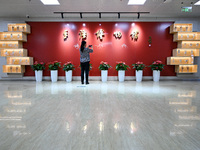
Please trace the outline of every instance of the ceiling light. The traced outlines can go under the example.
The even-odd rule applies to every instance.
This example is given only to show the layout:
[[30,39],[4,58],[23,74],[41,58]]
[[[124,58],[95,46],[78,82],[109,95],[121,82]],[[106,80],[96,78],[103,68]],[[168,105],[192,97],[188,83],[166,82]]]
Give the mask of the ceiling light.
[[194,4],[195,5],[200,5],[200,0]]
[[128,5],[145,5],[143,4],[147,1],[145,0],[129,0]]
[[45,5],[60,5],[59,1],[57,0],[39,0]]

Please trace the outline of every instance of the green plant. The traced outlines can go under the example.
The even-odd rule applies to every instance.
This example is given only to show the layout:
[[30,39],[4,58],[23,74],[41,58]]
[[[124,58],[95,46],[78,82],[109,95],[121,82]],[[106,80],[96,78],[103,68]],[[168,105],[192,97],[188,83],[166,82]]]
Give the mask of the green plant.
[[41,62],[39,64],[36,60],[32,66],[31,64],[31,68],[35,71],[45,70],[45,63]]
[[73,64],[71,63],[73,62],[68,62],[64,64],[63,67],[64,72],[65,71],[74,70],[75,68]]
[[165,65],[162,64],[162,61],[158,60],[156,61],[155,61],[148,67],[151,67],[151,71],[152,70],[162,71],[163,70]]
[[143,65],[143,62],[138,62],[140,61],[136,62],[135,64],[132,64],[134,70],[135,69],[137,71],[142,70],[146,67],[144,63]]
[[55,62],[49,62],[48,65],[49,70],[59,70],[60,66],[61,68],[61,63],[57,61],[53,61]]
[[149,36],[148,43],[151,44],[152,44],[152,40],[151,36]]
[[108,70],[111,66],[106,62],[101,61],[100,63],[99,70]]
[[126,63],[121,61],[119,62],[115,62],[117,63],[116,68],[117,71],[122,70],[126,70],[131,67],[129,67],[129,66],[125,64]]

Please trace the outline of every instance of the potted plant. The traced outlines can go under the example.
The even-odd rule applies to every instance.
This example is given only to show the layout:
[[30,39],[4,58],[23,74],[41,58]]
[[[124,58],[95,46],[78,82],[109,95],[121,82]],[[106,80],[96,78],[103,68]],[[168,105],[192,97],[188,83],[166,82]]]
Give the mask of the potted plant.
[[73,64],[71,63],[73,62],[68,62],[64,64],[63,67],[64,72],[65,70],[66,80],[67,82],[71,82],[72,80],[72,70],[74,70],[75,69]]
[[118,76],[119,82],[124,82],[125,75],[125,71],[130,67],[124,63],[126,62],[119,61],[121,62],[117,62],[116,69],[118,72]]
[[143,69],[146,67],[144,63],[143,65],[143,62],[138,62],[140,61],[136,62],[137,63],[133,64],[132,63],[133,69],[135,69],[136,76],[136,80],[137,82],[141,82],[142,80],[143,73]]
[[48,67],[51,72],[51,81],[53,82],[57,82],[58,78],[58,71],[61,66],[60,62],[56,61],[48,63]]
[[41,62],[39,64],[36,60],[32,66],[31,64],[31,69],[32,67],[33,71],[35,71],[36,82],[41,82],[42,80],[43,74],[43,70],[45,70],[45,63]]
[[100,63],[99,70],[101,70],[101,76],[102,82],[107,82],[108,70],[111,66],[106,62],[101,61]]
[[148,66],[152,68],[151,69],[153,72],[153,80],[154,82],[158,82],[160,79],[160,70],[161,72],[164,68],[164,64],[163,66],[162,61],[159,60],[155,61],[151,64],[153,65]]

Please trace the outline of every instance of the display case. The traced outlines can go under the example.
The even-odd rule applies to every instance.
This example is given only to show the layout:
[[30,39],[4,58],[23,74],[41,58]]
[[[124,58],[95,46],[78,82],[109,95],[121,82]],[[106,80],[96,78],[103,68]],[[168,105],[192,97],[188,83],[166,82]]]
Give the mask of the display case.
[[182,48],[189,49],[193,48],[196,49],[200,49],[200,41],[181,41],[179,42],[178,43],[178,48]]
[[170,28],[170,34],[172,34],[178,32],[192,32],[193,28],[193,24],[189,23],[175,23],[171,25]]
[[0,48],[9,48],[7,49],[12,48],[23,48],[23,46],[22,42],[18,41],[0,41]]
[[9,41],[20,41],[27,42],[27,35],[25,33],[21,32],[0,32],[0,40]]
[[194,57],[168,57],[167,60],[167,65],[181,65],[188,64],[186,65],[190,64],[190,65],[194,63]]
[[7,64],[12,65],[33,65],[33,58],[31,57],[7,57]]
[[28,24],[24,23],[18,23],[16,24],[8,24],[8,31],[10,32],[14,32],[12,31],[17,32],[23,32],[29,34],[31,33],[30,26]]
[[175,33],[173,36],[173,40],[174,42],[181,41],[193,41],[200,40],[200,32],[177,32],[179,33]]
[[178,65],[180,66],[175,66],[175,72],[178,73],[197,73],[198,71],[198,66],[196,65]]
[[24,73],[25,71],[25,66],[17,65],[3,65],[3,72],[6,73]]
[[25,49],[2,49],[1,52],[1,56],[4,57],[9,57],[13,56],[26,57],[27,55],[27,50]]
[[173,56],[180,57],[186,57],[184,56],[189,57],[196,57],[200,56],[200,50],[198,49],[183,49],[179,48],[181,49],[173,49]]

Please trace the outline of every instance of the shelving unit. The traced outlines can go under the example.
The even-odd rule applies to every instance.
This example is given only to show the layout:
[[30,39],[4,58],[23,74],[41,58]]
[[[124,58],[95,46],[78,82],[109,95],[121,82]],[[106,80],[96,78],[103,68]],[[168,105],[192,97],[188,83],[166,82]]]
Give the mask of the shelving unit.
[[17,48],[15,49],[19,48],[23,48],[23,46],[22,42],[18,41],[0,41],[0,49],[5,48],[9,48],[7,49],[13,48]]
[[198,49],[188,49],[176,48],[178,49],[174,49],[173,52],[173,56],[178,57],[196,57],[200,56],[200,50]]
[[184,40],[188,40],[193,41],[200,40],[200,32],[177,32],[179,33],[175,33],[173,37],[173,41],[175,42]]
[[197,71],[198,65],[180,65],[175,67],[176,73],[196,73]]
[[178,43],[178,48],[184,48],[188,49],[192,48],[195,49],[200,49],[200,41],[181,41],[179,42]]
[[14,32],[12,31],[17,32],[23,32],[27,34],[30,34],[31,33],[30,26],[28,24],[24,23],[19,23],[15,24],[8,24],[8,31],[10,32]]
[[176,23],[174,25],[173,23],[170,27],[170,34],[173,34],[179,32],[192,32],[193,30],[193,24],[189,23],[190,24],[184,24],[180,23],[182,24]]
[[10,65],[32,65],[33,63],[33,58],[31,57],[7,57],[7,64]]
[[2,57],[6,57],[7,61],[7,65],[3,65],[3,72],[6,73],[12,74],[21,73],[19,74],[25,73],[25,65],[32,65],[33,63],[33,58],[31,57],[27,57],[27,49],[23,49],[23,43],[21,42],[27,42],[27,34],[29,34],[31,33],[29,24],[24,23],[22,24],[8,24],[8,32],[0,32],[0,56]]
[[194,62],[194,57],[168,57],[167,60],[167,65],[187,65],[185,64],[189,65],[192,65]]
[[187,24],[175,24],[177,23],[170,25],[170,33],[173,34],[173,40],[174,42],[178,42],[177,46],[178,48],[177,49],[173,49],[173,57],[168,57],[167,60],[167,65],[175,65],[175,72],[178,73],[197,73],[198,71],[198,65],[194,65],[194,57],[199,57],[200,55],[200,32],[192,32],[193,25],[191,23]]
[[25,66],[19,65],[3,65],[3,72],[6,73],[25,73]]
[[0,40],[7,41],[5,40],[12,41],[17,41],[15,40],[20,41],[27,42],[27,35],[25,33],[21,32],[0,32]]
[[0,56],[1,55],[3,57],[8,57],[15,56],[26,57],[27,55],[27,50],[25,49],[2,49],[1,52]]

